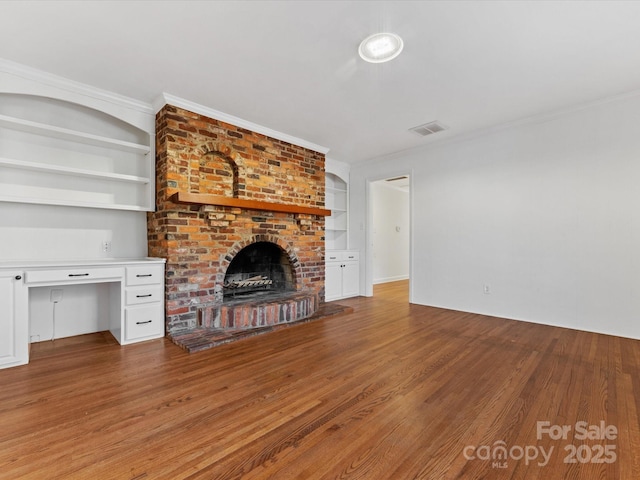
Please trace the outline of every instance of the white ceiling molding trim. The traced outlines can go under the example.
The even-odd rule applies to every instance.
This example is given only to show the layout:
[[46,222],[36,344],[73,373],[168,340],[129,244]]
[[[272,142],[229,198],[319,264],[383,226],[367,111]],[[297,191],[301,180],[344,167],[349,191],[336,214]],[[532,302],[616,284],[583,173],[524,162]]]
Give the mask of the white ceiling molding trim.
[[269,128],[211,108],[178,97],[164,92],[156,99],[153,104],[156,113],[160,111],[166,104],[171,105],[221,121],[258,133],[305,148],[324,154],[328,153],[330,149],[287,134]]
[[27,80],[53,87],[73,93],[90,97],[116,105],[130,109],[153,115],[154,113],[152,105],[124,96],[75,81],[17,63],[0,58],[0,72],[12,75]]
[[413,147],[382,155],[361,160],[350,165],[357,166],[371,163],[386,162],[403,158],[409,153],[425,151],[426,152],[445,145],[462,143],[503,131],[523,126],[546,122],[587,109],[626,99],[640,96],[640,90],[633,91],[606,97],[596,100],[532,116],[488,127],[475,130],[452,137],[445,137],[440,139],[436,139],[427,144]]

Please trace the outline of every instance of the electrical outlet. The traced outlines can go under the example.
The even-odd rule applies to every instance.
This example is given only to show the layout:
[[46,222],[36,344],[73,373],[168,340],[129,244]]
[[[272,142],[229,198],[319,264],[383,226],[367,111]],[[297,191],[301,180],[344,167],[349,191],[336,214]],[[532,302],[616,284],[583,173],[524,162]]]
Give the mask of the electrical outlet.
[[111,252],[112,246],[111,241],[103,241],[102,244],[102,251],[105,252]]
[[490,294],[491,292],[490,286],[485,284],[483,288],[483,290],[484,294]]
[[61,301],[63,297],[63,290],[61,289],[52,289],[50,293],[50,301],[53,303],[57,303]]

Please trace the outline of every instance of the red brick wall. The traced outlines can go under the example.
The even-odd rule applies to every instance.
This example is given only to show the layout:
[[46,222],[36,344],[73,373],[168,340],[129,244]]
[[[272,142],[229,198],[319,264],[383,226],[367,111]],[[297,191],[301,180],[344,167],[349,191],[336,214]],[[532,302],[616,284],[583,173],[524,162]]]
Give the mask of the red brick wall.
[[156,116],[156,170],[157,210],[148,214],[149,255],[167,258],[166,283],[166,310],[168,331],[196,326],[198,308],[220,301],[216,292],[220,289],[226,268],[233,256],[243,247],[255,241],[271,241],[279,245],[289,256],[295,270],[296,290],[316,292],[324,300],[324,217],[223,207],[177,204],[168,199],[176,191],[208,193],[230,197],[312,207],[324,207],[324,155],[307,149],[172,106],[167,105]]

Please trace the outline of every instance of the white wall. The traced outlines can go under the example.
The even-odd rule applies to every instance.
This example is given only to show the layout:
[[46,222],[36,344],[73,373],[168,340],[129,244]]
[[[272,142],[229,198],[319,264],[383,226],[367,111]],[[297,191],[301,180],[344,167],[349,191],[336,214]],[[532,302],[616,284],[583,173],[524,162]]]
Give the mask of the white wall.
[[[24,260],[50,260],[71,259],[78,260],[114,257],[123,258],[143,257],[147,255],[146,213],[114,210],[15,203],[2,203],[0,207],[0,262],[5,261],[10,262]],[[105,239],[112,242],[112,251],[108,253],[102,252],[102,243]]]
[[409,192],[398,189],[387,185],[384,180],[371,184],[373,244],[373,284],[409,279],[409,234],[410,230],[409,213]]
[[[351,243],[356,248],[366,249],[366,230],[358,228],[367,223],[365,197],[368,179],[379,179],[411,170],[413,213],[412,301],[416,303],[636,338],[640,338],[640,134],[640,95],[606,101],[557,115],[532,120],[456,142],[446,142],[351,167]],[[363,264],[362,279],[372,279]],[[363,280],[360,293],[369,293]],[[490,294],[483,293],[484,284],[489,286]]]

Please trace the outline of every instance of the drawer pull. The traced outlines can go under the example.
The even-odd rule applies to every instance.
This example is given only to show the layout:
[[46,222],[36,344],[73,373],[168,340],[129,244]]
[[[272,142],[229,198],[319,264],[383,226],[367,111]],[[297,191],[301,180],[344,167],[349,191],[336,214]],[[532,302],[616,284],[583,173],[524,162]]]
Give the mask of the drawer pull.
[[146,277],[150,277],[153,275],[151,274],[137,274],[136,277],[139,278]]
[[140,325],[152,323],[152,320],[148,320],[146,321],[139,321],[135,323],[138,325]]
[[89,273],[82,273],[80,274],[70,274],[67,276],[72,277],[78,277],[89,276]]
[[20,275],[18,275],[16,276],[15,277],[16,280],[21,280],[22,278],[22,276]]
[[136,298],[140,298],[151,297],[154,295],[152,294],[145,294],[143,295],[136,295]]

